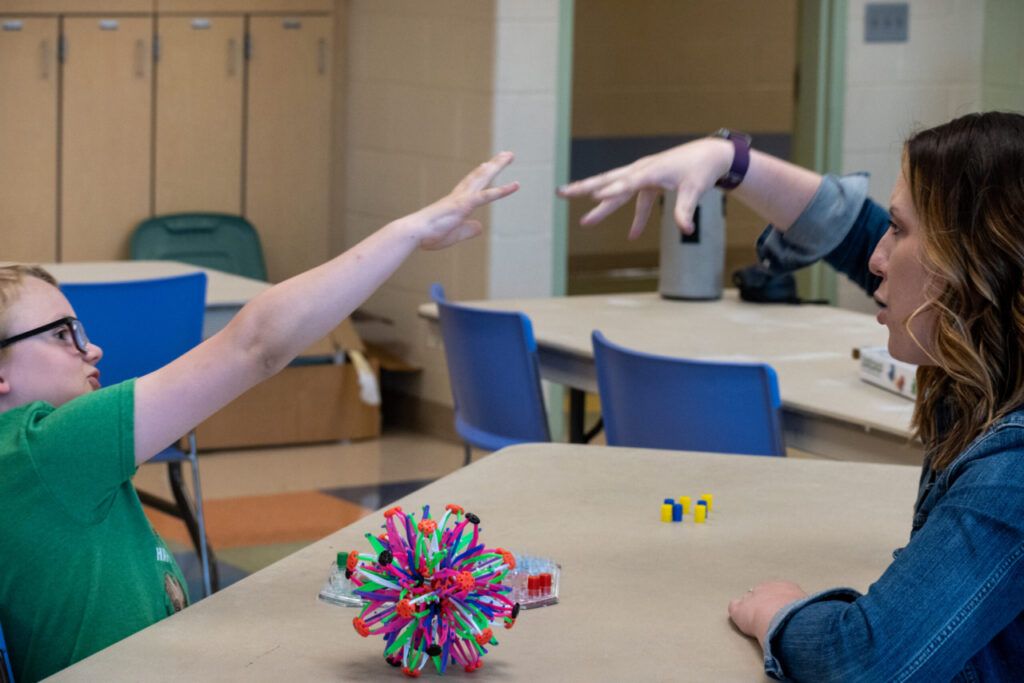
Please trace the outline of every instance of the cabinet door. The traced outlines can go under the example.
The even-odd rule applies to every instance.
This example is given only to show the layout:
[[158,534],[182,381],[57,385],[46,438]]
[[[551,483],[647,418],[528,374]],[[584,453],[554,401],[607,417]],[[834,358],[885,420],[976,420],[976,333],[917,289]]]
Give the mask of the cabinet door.
[[328,257],[330,121],[331,18],[327,17],[288,18],[268,16],[250,17],[251,55],[249,65],[249,79],[246,164],[245,214],[258,230],[263,242],[270,280],[279,281],[321,262]]
[[155,190],[155,213],[160,214],[185,211],[211,211],[238,214],[242,212],[242,134],[244,17],[207,17],[163,16],[158,19],[159,53],[156,101]]
[[27,262],[48,262],[56,259],[57,211],[57,95],[58,71],[57,50],[59,31],[57,18],[28,17],[24,18],[0,17],[0,165],[0,260]]
[[151,215],[151,148],[152,60],[151,55],[152,19],[137,17],[98,18],[74,17],[63,20],[66,45],[63,89],[61,165],[61,260],[106,260],[127,258],[130,235],[137,223]]

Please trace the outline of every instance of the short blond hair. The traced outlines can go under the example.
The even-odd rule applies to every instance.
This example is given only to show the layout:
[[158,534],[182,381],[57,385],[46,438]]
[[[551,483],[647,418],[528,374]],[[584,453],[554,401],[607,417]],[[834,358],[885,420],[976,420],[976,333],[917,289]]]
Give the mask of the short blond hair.
[[[56,287],[59,283],[51,274],[40,266],[15,264],[17,265],[0,266],[0,338],[8,337],[7,322],[7,314],[12,304],[16,301],[19,294],[21,285],[26,277],[34,277]],[[1,357],[7,349],[1,349],[0,353]]]

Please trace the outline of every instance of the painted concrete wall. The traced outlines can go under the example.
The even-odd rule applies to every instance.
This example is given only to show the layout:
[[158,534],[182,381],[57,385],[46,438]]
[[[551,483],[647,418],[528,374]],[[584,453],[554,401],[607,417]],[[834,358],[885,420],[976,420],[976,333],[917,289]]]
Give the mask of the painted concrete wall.
[[[888,204],[889,194],[898,174],[903,140],[915,130],[939,124],[959,115],[982,109],[982,62],[986,3],[970,0],[910,0],[908,41],[904,43],[867,43],[864,39],[865,0],[850,0],[848,8],[845,109],[842,154],[844,172],[869,171],[871,196],[884,205]],[[838,297],[840,306],[870,312],[877,310],[873,302],[843,276],[839,276]]]

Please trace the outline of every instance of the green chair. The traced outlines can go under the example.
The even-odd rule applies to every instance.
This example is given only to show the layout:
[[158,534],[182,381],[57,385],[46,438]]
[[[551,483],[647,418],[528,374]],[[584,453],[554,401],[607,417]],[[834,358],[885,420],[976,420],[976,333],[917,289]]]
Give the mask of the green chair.
[[215,213],[179,213],[153,217],[140,223],[133,234],[131,242],[131,258],[135,260],[174,260],[264,281],[268,278],[260,240],[253,226],[241,216]]

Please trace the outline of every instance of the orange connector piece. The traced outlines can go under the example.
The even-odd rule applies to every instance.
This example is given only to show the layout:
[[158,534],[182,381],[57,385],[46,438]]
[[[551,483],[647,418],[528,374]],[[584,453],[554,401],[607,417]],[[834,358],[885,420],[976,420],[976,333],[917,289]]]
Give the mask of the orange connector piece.
[[446,504],[445,509],[455,514],[461,514],[465,511],[462,507],[456,504]]
[[488,643],[492,638],[493,634],[490,628],[485,628],[482,632],[476,635],[476,640],[480,645],[484,645]]
[[354,571],[359,561],[358,551],[350,551],[347,558],[346,567],[349,571]]
[[418,669],[414,670],[407,667],[403,667],[402,671],[406,676],[411,678],[415,678],[419,677],[421,672]]
[[359,617],[355,617],[353,620],[353,625],[358,634],[364,638],[370,636],[370,629],[365,623],[363,619]]
[[396,611],[400,617],[407,619],[412,618],[416,610],[406,598],[396,604]]
[[418,529],[422,534],[427,535],[432,535],[436,531],[437,527],[436,522],[430,519],[421,520],[418,524]]
[[385,518],[389,519],[396,514],[399,514],[403,512],[401,506],[394,506],[383,513]]
[[476,581],[471,572],[467,571],[461,571],[455,578],[456,584],[460,592],[468,592],[474,588]]
[[503,559],[503,562],[507,565],[510,570],[516,568],[516,562],[513,554],[509,551],[502,548],[496,548],[495,552],[501,555]]

